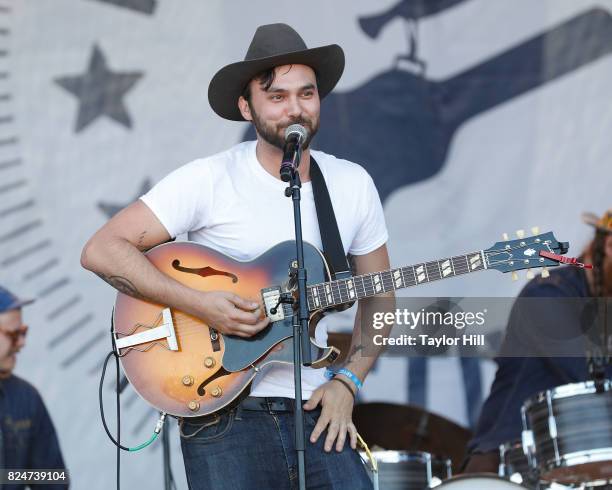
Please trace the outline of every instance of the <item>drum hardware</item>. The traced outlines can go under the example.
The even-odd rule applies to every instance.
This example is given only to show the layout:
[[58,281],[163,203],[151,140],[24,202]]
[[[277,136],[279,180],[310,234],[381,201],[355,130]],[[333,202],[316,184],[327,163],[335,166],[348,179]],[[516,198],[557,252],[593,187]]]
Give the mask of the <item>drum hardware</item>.
[[[530,468],[534,469],[536,468],[535,453],[535,443],[532,431],[528,430],[523,430],[521,434],[521,438],[523,450]],[[521,410],[521,415],[523,423],[523,428],[527,427],[526,416],[526,412],[523,406]]]
[[535,488],[538,479],[530,465],[525,449],[526,447],[521,439],[518,441],[510,441],[499,446],[500,460],[498,475],[515,483],[522,484],[526,486]]
[[[521,440],[510,441],[499,446],[500,461],[498,475],[515,483],[520,484],[531,490],[550,490],[549,484],[541,482],[539,476],[538,472],[531,463],[533,456],[533,450],[534,446],[532,433],[528,431],[524,431]],[[557,486],[558,490],[566,489],[566,487]]]

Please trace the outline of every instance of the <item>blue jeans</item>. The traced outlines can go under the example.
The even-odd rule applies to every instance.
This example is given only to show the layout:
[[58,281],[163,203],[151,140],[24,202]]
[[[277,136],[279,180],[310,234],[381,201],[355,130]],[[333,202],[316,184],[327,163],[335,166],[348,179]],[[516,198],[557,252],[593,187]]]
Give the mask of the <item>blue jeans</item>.
[[[182,452],[190,490],[218,489],[227,490],[292,490],[298,488],[297,465],[294,443],[294,412],[290,410],[279,411],[267,410],[247,410],[241,404],[227,412],[203,418],[182,420],[180,425]],[[304,421],[306,437],[306,481],[308,489],[373,489],[372,484],[357,452],[351,449],[347,441],[342,452],[333,451],[326,453],[323,448],[326,432],[321,435],[316,443],[310,443],[309,437],[320,414],[320,408],[309,412],[304,410]],[[288,400],[289,405],[293,408],[293,400]]]

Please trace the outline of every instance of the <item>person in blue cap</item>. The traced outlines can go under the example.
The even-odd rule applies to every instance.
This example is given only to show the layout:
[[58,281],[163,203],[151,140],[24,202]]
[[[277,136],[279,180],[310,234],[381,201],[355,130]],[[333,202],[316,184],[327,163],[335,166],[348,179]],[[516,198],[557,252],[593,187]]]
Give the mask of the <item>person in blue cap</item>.
[[[55,430],[49,414],[39,393],[30,383],[13,374],[17,353],[25,346],[25,339],[28,328],[22,321],[22,307],[33,302],[33,300],[24,300],[17,297],[0,285],[0,470],[66,470]],[[5,490],[18,490],[29,488],[25,482],[0,485]],[[69,488],[66,483],[44,485],[47,490]]]

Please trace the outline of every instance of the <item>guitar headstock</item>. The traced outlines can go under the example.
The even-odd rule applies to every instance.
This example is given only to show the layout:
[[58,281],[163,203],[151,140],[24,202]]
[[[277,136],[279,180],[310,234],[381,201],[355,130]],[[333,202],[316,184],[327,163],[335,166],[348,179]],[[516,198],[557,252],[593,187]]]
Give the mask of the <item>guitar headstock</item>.
[[[560,255],[566,254],[569,248],[569,242],[559,242],[554,236],[553,232],[549,232],[528,237],[524,236],[524,232],[519,231],[517,234],[519,238],[515,240],[509,240],[497,242],[491,247],[483,251],[489,269],[496,269],[502,272],[512,272],[525,269],[555,267],[562,261],[550,256],[551,254]],[[542,256],[541,252],[544,252],[546,256]]]

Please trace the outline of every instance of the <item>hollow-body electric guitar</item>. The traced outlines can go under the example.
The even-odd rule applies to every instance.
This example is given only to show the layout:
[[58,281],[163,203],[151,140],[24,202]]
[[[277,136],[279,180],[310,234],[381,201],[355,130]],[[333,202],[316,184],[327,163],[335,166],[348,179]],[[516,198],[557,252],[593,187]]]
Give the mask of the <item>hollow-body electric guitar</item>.
[[[118,292],[113,316],[115,349],[120,356],[126,376],[138,394],[157,409],[175,416],[192,417],[210,414],[224,407],[241,394],[257,373],[273,363],[292,363],[293,305],[279,302],[281,295],[293,292],[295,285],[290,274],[295,265],[295,242],[289,241],[278,244],[252,261],[242,262],[194,242],[173,242],[160,245],[148,251],[145,255],[159,270],[185,285],[201,291],[229,291],[249,299],[259,298],[272,322],[262,331],[248,339],[221,334],[200,319],[162,305],[136,299]],[[304,259],[307,272],[309,322],[313,367],[322,367],[330,364],[337,358],[339,351],[332,347],[319,346],[314,341],[314,329],[324,312],[369,296],[485,269],[494,269],[505,272],[552,266],[576,260],[560,256],[567,252],[568,244],[556,240],[552,232],[496,243],[491,248],[453,257],[332,281],[325,258],[317,248],[308,243],[304,243]],[[283,344],[283,348],[271,350],[277,344]]]

